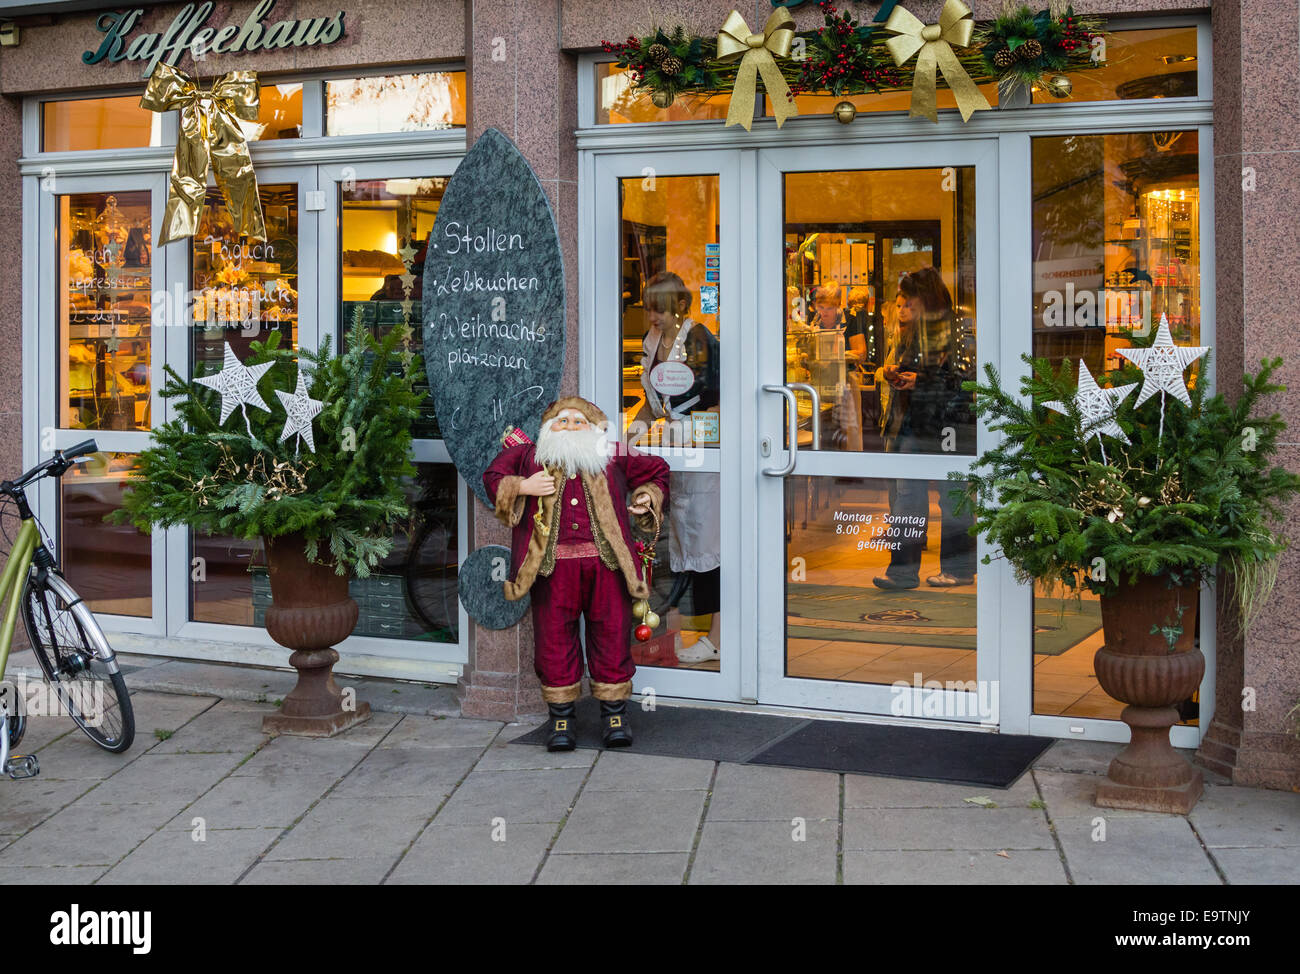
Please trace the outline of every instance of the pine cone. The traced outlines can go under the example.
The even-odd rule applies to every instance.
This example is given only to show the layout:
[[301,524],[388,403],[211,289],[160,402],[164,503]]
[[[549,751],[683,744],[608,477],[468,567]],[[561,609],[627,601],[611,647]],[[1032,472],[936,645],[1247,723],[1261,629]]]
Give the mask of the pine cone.
[[669,55],[669,50],[665,45],[658,43],[654,43],[648,49],[647,54],[650,60],[655,63],[659,63]]
[[1001,70],[1005,70],[1011,67],[1016,61],[1016,56],[1009,50],[1004,48],[995,53],[992,60],[995,67]]
[[1035,39],[1029,39],[1017,49],[1016,56],[1023,60],[1034,60],[1042,56],[1043,50],[1041,43]]
[[663,59],[659,65],[661,71],[664,75],[671,76],[677,75],[683,68],[683,62],[678,58],[674,56],[668,56]]

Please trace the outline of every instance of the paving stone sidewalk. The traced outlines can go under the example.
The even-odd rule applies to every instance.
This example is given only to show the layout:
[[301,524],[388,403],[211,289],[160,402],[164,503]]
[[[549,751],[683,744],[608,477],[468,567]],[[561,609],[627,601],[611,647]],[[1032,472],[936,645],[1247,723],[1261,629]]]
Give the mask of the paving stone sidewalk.
[[[630,751],[555,753],[509,742],[532,727],[442,716],[447,690],[368,680],[359,696],[383,707],[369,722],[331,740],[263,736],[260,719],[276,705],[255,698],[288,690],[291,674],[209,665],[208,693],[199,693],[195,665],[140,658],[129,660],[138,737],[128,753],[113,756],[97,748],[65,718],[33,718],[20,751],[38,753],[42,772],[31,781],[0,780],[0,883],[166,884],[585,883],[1223,884],[1292,883],[1300,872],[1300,795],[1211,783],[1190,817],[1095,809],[1091,795],[1117,745],[1058,742],[1009,790],[650,756]],[[177,671],[192,683],[181,693],[142,688],[173,685]]]

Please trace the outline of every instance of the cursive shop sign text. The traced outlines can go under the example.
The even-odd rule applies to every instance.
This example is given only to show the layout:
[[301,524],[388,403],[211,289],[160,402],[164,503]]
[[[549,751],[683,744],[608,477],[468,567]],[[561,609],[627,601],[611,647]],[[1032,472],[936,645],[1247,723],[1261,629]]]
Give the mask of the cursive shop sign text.
[[209,0],[186,4],[162,32],[133,33],[144,14],[143,8],[102,13],[96,22],[97,29],[104,35],[97,48],[83,52],[82,59],[87,66],[103,62],[140,61],[145,63],[144,76],[149,76],[160,61],[174,67],[186,52],[199,60],[210,54],[233,54],[297,47],[323,46],[334,43],[344,36],[344,11],[339,10],[333,16],[268,22],[276,0],[261,0],[243,22],[217,27],[205,26],[216,5]]

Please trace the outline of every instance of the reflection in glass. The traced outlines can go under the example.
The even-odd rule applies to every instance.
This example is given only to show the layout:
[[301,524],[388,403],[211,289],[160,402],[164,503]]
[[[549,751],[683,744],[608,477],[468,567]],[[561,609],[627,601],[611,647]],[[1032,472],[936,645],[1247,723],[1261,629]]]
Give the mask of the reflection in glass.
[[610,62],[595,65],[596,111],[596,124],[617,124],[726,118],[729,108],[731,95],[724,93],[705,97],[686,95],[676,98],[668,108],[659,108],[653,104],[649,92],[633,92],[629,71]]
[[259,90],[259,117],[253,121],[240,120],[240,126],[247,141],[263,141],[298,138],[302,137],[303,118],[301,82],[261,86]]
[[139,95],[117,97],[49,101],[42,103],[42,150],[46,152],[115,149],[158,146],[162,144],[162,114],[140,108]]
[[[443,178],[401,178],[359,181],[340,189],[340,331],[346,331],[358,317],[378,338],[396,325],[406,324],[412,327],[412,350],[422,352],[422,288],[426,246],[447,181]],[[431,398],[425,396],[414,431],[415,438],[440,438]],[[427,394],[427,379],[421,378],[416,384],[418,393]]]
[[464,71],[453,71],[368,77],[325,81],[326,135],[333,136],[464,128],[466,116],[466,75]]
[[[412,521],[396,533],[393,551],[367,578],[349,580],[349,594],[358,603],[359,615],[354,634],[384,638],[418,639],[433,642],[457,642],[459,634],[457,592],[459,549],[456,472],[450,464],[417,464],[416,479],[408,488],[412,506]],[[263,546],[259,542],[197,536],[193,540],[193,556],[204,558],[205,578],[191,582],[192,617],[195,621],[263,627],[271,596]]]
[[954,516],[951,492],[962,485],[949,482],[790,476],[785,482],[787,660],[786,673],[790,677],[887,684],[919,680],[966,681],[976,679],[976,540],[967,533],[970,519]]
[[1100,68],[1069,73],[1072,92],[1064,100],[1034,86],[1031,93],[1032,101],[1038,103],[1105,101],[1146,98],[1195,97],[1198,93],[1198,60],[1196,26],[1113,31],[1106,35],[1105,62]]
[[622,362],[623,411],[628,442],[640,445],[666,445],[714,449],[721,439],[718,326],[719,322],[718,179],[717,175],[620,179],[621,208],[622,326],[623,355]]
[[[838,95],[829,94],[801,93],[795,96],[795,103],[800,116],[833,114],[835,106],[843,100],[852,103],[858,113],[906,112],[910,109],[912,95],[910,90]],[[940,110],[957,109],[956,100],[951,90],[944,85],[937,89],[936,107]],[[976,86],[995,110],[999,102],[998,85],[992,81]],[[765,95],[762,100],[765,115],[770,117],[772,112],[769,100]]]
[[812,448],[816,441],[822,450],[974,454],[975,440],[974,396],[960,387],[975,375],[974,168],[949,168],[793,173],[785,174],[785,373],[787,383],[810,385],[817,393],[816,415],[812,396],[800,389],[800,448]]
[[148,430],[150,423],[150,359],[152,279],[151,224],[151,195],[147,190],[116,193],[83,193],[59,196],[58,236],[60,369],[59,422],[60,427],[105,430]]
[[[1165,314],[1176,344],[1201,345],[1201,290],[1198,134],[1192,130],[1032,139],[1033,254],[1032,354],[1058,363],[1084,361],[1096,376],[1122,365],[1118,350],[1130,346],[1134,336],[1148,337]],[[1092,659],[1103,641],[1098,598],[1085,589],[1065,606],[1042,586],[1035,586],[1034,713],[1118,720],[1122,706],[1102,691],[1097,683]],[[1180,50],[1164,44],[1173,38],[1194,54],[1194,28],[1126,34],[1155,36],[1160,50]],[[1196,723],[1200,705],[1195,696],[1178,707],[1184,723]]]
[[59,482],[59,515],[60,563],[65,576],[94,612],[145,617],[152,616],[152,551],[150,538],[131,525],[109,524],[103,518],[122,506],[122,494],[135,475],[135,455],[101,452],[70,468]]

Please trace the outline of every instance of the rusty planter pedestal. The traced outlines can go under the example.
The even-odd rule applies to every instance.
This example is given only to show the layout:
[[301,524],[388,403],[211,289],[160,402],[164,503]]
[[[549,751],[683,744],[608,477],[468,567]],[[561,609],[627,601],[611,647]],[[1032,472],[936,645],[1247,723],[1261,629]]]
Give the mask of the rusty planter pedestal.
[[289,661],[298,671],[298,683],[284,700],[279,712],[263,718],[264,733],[329,737],[370,718],[370,704],[356,701],[351,709],[345,709],[343,695],[333,679],[332,667],[340,658],[332,646],[346,638],[355,627],[359,613],[357,604],[348,594],[348,577],[335,574],[333,565],[309,563],[305,554],[305,541],[301,535],[290,535],[266,540],[273,603],[266,611],[266,629],[273,640],[293,651]]
[[[1099,785],[1096,798],[1097,806],[1187,814],[1197,802],[1203,790],[1203,773],[1171,747],[1169,729],[1179,719],[1175,705],[1189,697],[1198,688],[1205,669],[1205,658],[1194,645],[1198,586],[1167,589],[1165,578],[1147,578],[1100,599],[1105,643],[1093,660],[1098,683],[1107,694],[1126,705],[1120,717],[1131,729],[1131,742],[1110,763],[1107,779]],[[1181,625],[1182,631],[1171,653],[1164,634],[1150,632],[1153,626]]]

